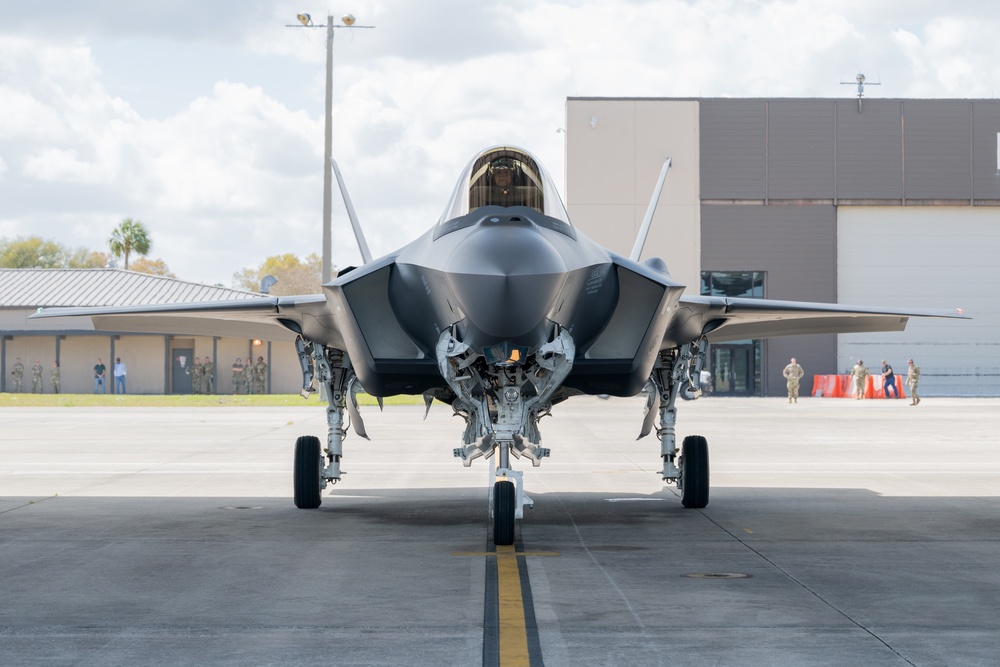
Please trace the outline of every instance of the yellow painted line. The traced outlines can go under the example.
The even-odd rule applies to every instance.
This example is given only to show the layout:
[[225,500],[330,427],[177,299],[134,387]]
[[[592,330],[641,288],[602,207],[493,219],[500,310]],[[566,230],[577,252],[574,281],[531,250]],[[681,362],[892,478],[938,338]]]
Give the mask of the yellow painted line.
[[[452,552],[451,556],[460,557],[497,557],[503,555],[507,555],[499,552]],[[552,557],[561,556],[561,552],[515,552],[514,557]]]
[[499,621],[499,635],[500,667],[530,667],[528,650],[527,631],[517,555],[512,545],[497,545],[497,562]]
[[528,648],[527,627],[524,608],[518,557],[548,557],[561,556],[560,552],[516,552],[513,545],[498,545],[495,552],[453,552],[451,556],[462,557],[495,557],[497,564],[498,628],[499,667],[530,667],[530,658]]

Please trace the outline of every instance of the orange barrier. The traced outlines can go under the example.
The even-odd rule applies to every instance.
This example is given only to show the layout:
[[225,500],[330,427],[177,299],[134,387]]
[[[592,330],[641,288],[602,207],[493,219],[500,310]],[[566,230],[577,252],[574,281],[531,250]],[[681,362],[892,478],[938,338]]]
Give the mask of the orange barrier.
[[[814,375],[812,397],[852,398],[856,395],[851,375]],[[879,374],[870,374],[866,379],[865,398],[885,398],[883,376]],[[903,389],[903,378],[898,375],[894,375],[894,382],[899,398],[905,398],[906,394]]]

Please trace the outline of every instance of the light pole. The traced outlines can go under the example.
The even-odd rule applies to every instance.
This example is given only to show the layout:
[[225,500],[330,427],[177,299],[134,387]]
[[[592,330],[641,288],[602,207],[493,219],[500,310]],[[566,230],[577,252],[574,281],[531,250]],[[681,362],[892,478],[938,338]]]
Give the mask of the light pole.
[[[336,25],[333,15],[328,15],[326,26],[326,64],[325,121],[324,180],[322,246],[322,283],[326,285],[331,279],[331,226],[332,204],[332,99],[333,77],[333,45],[335,28],[372,28],[376,26],[355,25],[355,16],[345,13],[340,19],[343,25]],[[323,28],[323,25],[314,25],[309,14],[301,13],[296,15],[300,25],[291,24],[285,27]]]

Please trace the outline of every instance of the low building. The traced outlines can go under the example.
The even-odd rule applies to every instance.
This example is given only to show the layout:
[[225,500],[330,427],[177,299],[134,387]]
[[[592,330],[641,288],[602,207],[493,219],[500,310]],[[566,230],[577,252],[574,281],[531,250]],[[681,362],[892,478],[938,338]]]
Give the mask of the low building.
[[107,393],[115,392],[112,369],[117,356],[127,364],[127,392],[134,394],[192,394],[190,366],[195,357],[214,360],[213,393],[232,394],[232,366],[236,359],[262,359],[268,364],[267,393],[297,393],[301,388],[301,372],[293,342],[285,338],[274,340],[211,336],[190,336],[120,331],[95,331],[88,318],[28,319],[37,309],[52,307],[124,306],[248,299],[262,296],[256,293],[116,269],[0,269],[0,391],[12,391],[11,369],[18,357],[25,368],[24,391],[31,391],[32,368],[38,360],[43,367],[43,392],[51,393],[50,370],[54,361],[60,366],[62,393],[90,393],[94,390],[93,369],[99,358],[107,368]]

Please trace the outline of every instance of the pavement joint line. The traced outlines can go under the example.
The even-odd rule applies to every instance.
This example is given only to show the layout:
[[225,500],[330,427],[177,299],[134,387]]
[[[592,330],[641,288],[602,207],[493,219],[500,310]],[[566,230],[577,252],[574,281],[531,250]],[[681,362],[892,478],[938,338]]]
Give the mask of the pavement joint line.
[[5,510],[0,510],[0,514],[4,514],[35,505],[45,501],[59,497],[59,494],[55,494],[46,496],[36,499],[34,499],[17,506],[11,507]]

